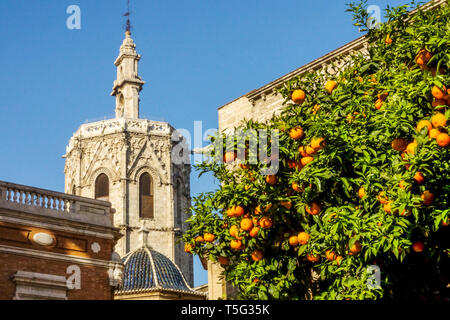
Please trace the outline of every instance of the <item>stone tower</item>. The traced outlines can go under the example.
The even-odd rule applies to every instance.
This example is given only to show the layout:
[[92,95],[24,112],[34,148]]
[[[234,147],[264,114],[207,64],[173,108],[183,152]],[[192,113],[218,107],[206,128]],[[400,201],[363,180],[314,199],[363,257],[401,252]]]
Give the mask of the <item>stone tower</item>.
[[141,228],[146,228],[150,231],[148,237],[148,246],[168,257],[179,266],[189,285],[193,286],[193,263],[192,256],[184,252],[183,243],[178,241],[187,227],[185,221],[188,217],[186,211],[190,204],[190,164],[186,161],[180,164],[179,156],[186,158],[187,154],[182,154],[184,149],[179,148],[180,139],[176,137],[175,131],[168,123],[148,120],[139,118],[140,93],[145,82],[138,76],[138,64],[141,57],[136,51],[136,47],[128,30],[115,63],[117,70],[117,78],[114,82],[112,94],[116,99],[115,118],[82,125],[73,135],[66,150],[65,177],[65,192],[77,195],[110,201],[115,210],[114,225],[120,229],[123,235],[116,247],[116,252],[122,257],[141,245],[137,231]]

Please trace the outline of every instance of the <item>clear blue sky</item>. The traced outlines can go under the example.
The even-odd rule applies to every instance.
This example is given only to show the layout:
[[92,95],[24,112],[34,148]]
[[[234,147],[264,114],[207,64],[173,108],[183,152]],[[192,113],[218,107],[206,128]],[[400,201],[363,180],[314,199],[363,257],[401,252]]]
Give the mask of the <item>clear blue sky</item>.
[[[165,120],[176,128],[184,128],[192,131],[194,121],[203,121],[204,130],[217,127],[217,108],[228,102],[281,76],[360,36],[357,29],[352,26],[351,14],[345,11],[347,1],[323,0],[286,0],[280,1],[258,0],[176,0],[132,0],[133,37],[142,56],[139,73],[146,82],[141,98],[141,115],[156,120]],[[126,0],[49,0],[31,1],[1,0],[0,5],[0,27],[2,31],[0,55],[0,110],[1,118],[0,137],[0,180],[35,186],[64,192],[63,154],[69,139],[82,123],[114,115],[114,98],[109,96],[116,71],[113,64],[124,36],[125,19],[121,16],[126,10]],[[66,8],[73,4],[81,7],[81,30],[68,30]],[[206,177],[199,180],[194,172],[191,182],[192,195],[215,188],[212,180]],[[207,274],[195,258],[195,285],[207,283]],[[406,0],[377,1],[371,0],[369,4],[378,5],[383,9],[387,3],[393,6],[404,4]]]

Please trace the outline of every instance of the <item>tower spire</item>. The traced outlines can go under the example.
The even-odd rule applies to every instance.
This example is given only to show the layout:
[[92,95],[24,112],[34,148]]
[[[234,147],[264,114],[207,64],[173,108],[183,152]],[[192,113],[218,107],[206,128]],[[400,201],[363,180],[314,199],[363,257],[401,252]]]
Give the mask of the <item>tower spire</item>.
[[115,107],[116,118],[139,118],[139,105],[140,101],[139,94],[145,82],[141,78],[138,74],[138,64],[142,56],[136,52],[136,46],[131,36],[131,31],[129,0],[128,1],[128,12],[123,15],[128,17],[126,30],[125,34],[125,38],[120,48],[119,56],[114,63],[117,68],[117,79],[114,81],[113,88],[111,95],[116,97],[116,109]]

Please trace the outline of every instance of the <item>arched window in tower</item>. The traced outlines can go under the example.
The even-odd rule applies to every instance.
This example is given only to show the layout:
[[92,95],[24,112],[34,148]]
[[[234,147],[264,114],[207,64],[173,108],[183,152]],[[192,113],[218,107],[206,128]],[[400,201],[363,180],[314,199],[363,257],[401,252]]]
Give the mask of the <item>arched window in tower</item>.
[[103,173],[97,177],[95,184],[95,199],[103,200],[105,201],[109,201],[109,179],[107,175]]
[[149,173],[145,173],[140,176],[139,182],[139,191],[140,213],[140,218],[145,219],[154,219],[154,205],[153,186],[153,182],[151,177]]

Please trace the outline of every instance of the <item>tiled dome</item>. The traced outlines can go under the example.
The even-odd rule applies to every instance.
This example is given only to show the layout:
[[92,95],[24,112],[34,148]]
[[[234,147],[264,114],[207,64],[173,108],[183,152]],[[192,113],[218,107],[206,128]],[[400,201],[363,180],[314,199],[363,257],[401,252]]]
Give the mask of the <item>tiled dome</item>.
[[178,267],[167,257],[162,254],[145,246],[129,253],[123,259],[124,267],[123,282],[122,286],[118,288],[117,293],[130,293],[150,291],[160,289],[167,289],[173,291],[196,293],[193,289],[190,288]]

